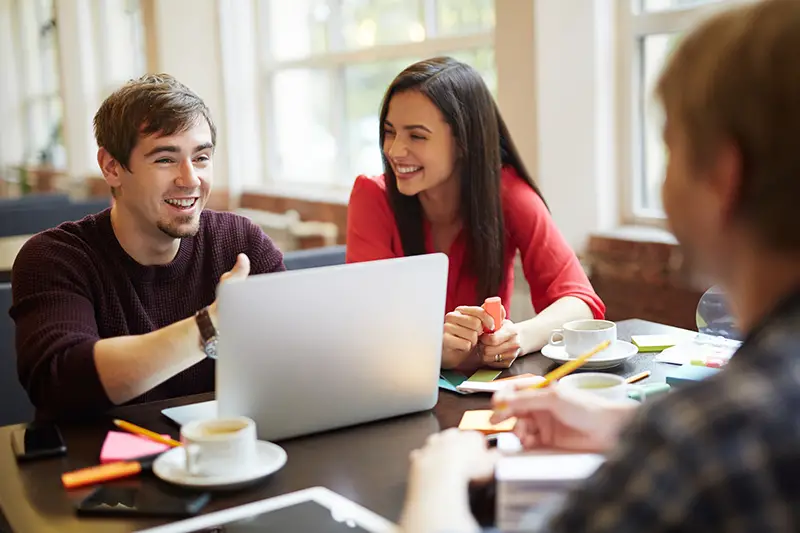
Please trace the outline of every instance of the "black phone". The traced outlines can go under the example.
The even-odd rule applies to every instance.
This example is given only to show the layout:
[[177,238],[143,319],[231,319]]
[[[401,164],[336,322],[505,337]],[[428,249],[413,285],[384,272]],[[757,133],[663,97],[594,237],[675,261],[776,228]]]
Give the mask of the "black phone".
[[112,515],[185,517],[197,514],[210,500],[210,493],[206,492],[188,491],[162,484],[148,484],[133,486],[102,485],[98,487],[76,505],[76,509],[79,514],[88,515]]
[[39,424],[33,423],[19,429],[13,430],[11,434],[11,446],[18,461],[22,461],[64,455],[67,450],[65,443],[57,426],[53,424]]

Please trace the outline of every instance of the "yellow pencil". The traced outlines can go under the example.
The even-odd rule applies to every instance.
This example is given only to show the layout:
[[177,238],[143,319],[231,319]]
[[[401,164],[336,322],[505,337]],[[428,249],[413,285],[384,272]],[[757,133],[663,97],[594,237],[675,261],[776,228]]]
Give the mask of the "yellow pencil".
[[118,427],[124,430],[150,439],[154,441],[174,447],[181,446],[181,443],[173,439],[164,437],[158,434],[146,429],[123,420],[116,419],[112,422]]
[[629,384],[635,383],[644,379],[645,379],[651,375],[651,371],[645,371],[641,373],[630,377],[626,379],[626,383]]
[[[591,350],[581,355],[575,359],[567,362],[545,375],[543,381],[524,387],[526,389],[536,389],[543,388],[567,375],[581,366],[591,357],[606,348],[610,345],[610,341],[604,341]],[[508,406],[503,403],[497,405],[497,409],[504,409]]]

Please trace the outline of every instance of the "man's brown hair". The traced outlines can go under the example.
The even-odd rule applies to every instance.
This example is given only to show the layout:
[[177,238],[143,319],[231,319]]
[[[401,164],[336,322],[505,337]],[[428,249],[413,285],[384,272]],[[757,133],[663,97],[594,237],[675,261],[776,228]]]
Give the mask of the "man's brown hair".
[[684,39],[670,59],[657,85],[656,94],[663,104],[669,120],[675,122],[688,143],[692,164],[701,167],[713,156],[721,143],[732,142],[740,151],[742,162],[742,182],[735,214],[752,226],[765,244],[780,250],[800,251],[800,232],[797,203],[800,198],[800,0],[765,0],[723,12],[709,19]]
[[157,134],[167,136],[185,131],[195,125],[201,117],[206,120],[210,128],[212,144],[216,145],[216,131],[210,111],[201,98],[169,74],[148,74],[128,82],[105,99],[94,117],[94,133],[98,146],[106,149],[113,158],[129,171],[130,155],[137,143],[140,134],[147,135]]

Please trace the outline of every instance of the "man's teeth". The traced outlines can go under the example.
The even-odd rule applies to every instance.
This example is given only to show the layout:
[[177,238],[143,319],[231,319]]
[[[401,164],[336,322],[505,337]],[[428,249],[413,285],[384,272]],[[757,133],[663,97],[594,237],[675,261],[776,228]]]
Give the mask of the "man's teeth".
[[197,199],[193,198],[191,199],[170,199],[164,200],[169,204],[178,207],[184,208],[193,206]]
[[423,167],[419,166],[415,166],[417,167],[397,167],[399,172],[403,174],[406,174],[415,172],[421,169]]

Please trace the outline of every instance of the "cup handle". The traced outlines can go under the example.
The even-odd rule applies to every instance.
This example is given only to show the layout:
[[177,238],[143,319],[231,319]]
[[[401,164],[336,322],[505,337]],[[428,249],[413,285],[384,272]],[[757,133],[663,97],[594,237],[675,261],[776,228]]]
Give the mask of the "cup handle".
[[184,444],[185,458],[185,469],[188,474],[194,476],[198,475],[198,464],[201,448],[195,444]]
[[[556,346],[564,345],[564,338],[563,329],[555,329],[551,334],[549,340],[549,344]],[[560,337],[560,339],[556,340],[556,337]]]

